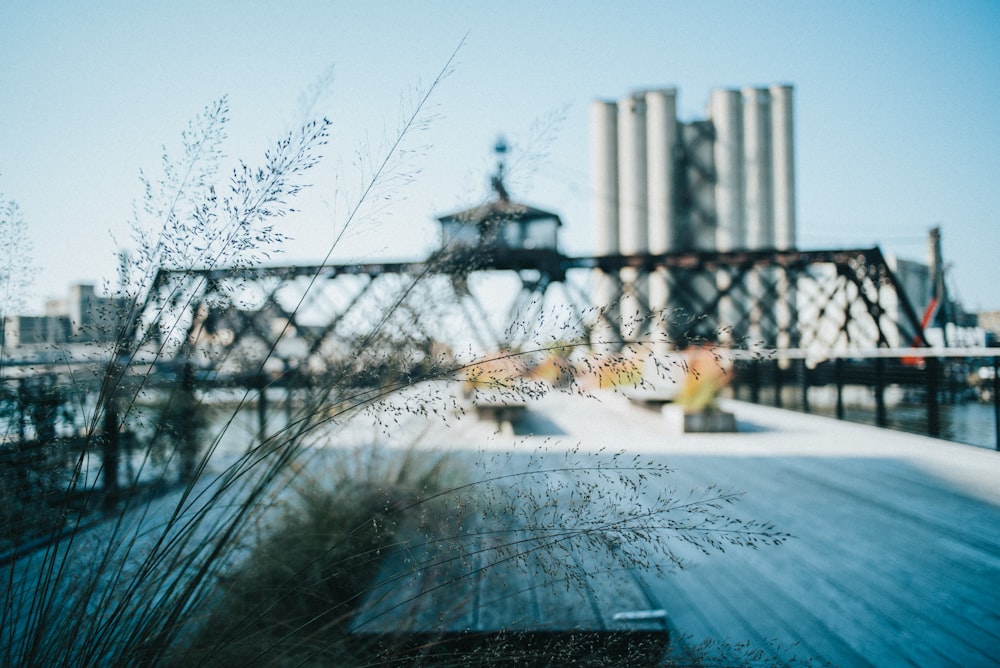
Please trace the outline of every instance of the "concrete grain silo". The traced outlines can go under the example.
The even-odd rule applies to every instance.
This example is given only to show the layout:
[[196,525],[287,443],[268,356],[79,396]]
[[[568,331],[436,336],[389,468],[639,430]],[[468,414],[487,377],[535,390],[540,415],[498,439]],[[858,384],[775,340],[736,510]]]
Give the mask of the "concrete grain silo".
[[795,249],[797,243],[795,204],[795,184],[793,122],[793,88],[789,85],[775,85],[770,87],[771,101],[771,118],[772,128],[771,137],[772,153],[773,215],[774,247],[779,250]]
[[745,88],[743,92],[744,104],[744,173],[745,183],[746,247],[754,250],[772,247],[774,226],[771,188],[772,180],[770,102],[770,93],[765,89]]
[[735,90],[717,89],[712,91],[709,106],[709,118],[715,130],[714,155],[716,178],[715,190],[716,230],[716,245],[719,250],[726,251],[745,248],[746,244],[743,155],[743,106],[741,93]]
[[677,145],[676,91],[671,88],[645,92],[646,112],[646,154],[648,242],[648,252],[655,254],[670,252],[674,248],[675,200],[674,188],[675,182],[675,156]]
[[619,251],[624,254],[639,254],[648,252],[648,197],[646,129],[646,104],[644,95],[636,93],[618,101],[618,153],[619,205],[618,217],[619,223]]
[[619,249],[618,194],[618,130],[617,117],[618,111],[616,103],[597,100],[592,103],[590,116],[591,120],[590,135],[591,147],[592,209],[597,231],[597,255],[610,255],[617,254]]

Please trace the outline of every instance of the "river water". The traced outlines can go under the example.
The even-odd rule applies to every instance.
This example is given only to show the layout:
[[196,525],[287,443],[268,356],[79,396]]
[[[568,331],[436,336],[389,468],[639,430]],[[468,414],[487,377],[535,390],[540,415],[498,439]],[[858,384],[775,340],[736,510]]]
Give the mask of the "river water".
[[[940,438],[956,442],[992,449],[997,449],[996,424],[993,405],[971,401],[959,403],[939,405]],[[887,419],[889,428],[920,434],[927,434],[927,410],[925,405],[902,403],[886,407]],[[845,409],[845,419],[875,425],[875,408],[852,406]],[[834,410],[825,408],[814,411],[818,413],[834,415]]]
[[[939,404],[939,438],[960,443],[991,449],[997,449],[997,427],[993,405],[971,401]],[[892,401],[890,396],[886,408],[887,428],[928,436],[927,406],[922,403],[903,401]],[[872,425],[876,425],[876,413],[873,401],[847,401],[844,411],[844,420]],[[809,413],[836,417],[835,404],[831,401],[811,401]],[[802,410],[801,402],[793,398],[786,398],[782,406],[795,410]],[[765,398],[761,403],[774,404]]]

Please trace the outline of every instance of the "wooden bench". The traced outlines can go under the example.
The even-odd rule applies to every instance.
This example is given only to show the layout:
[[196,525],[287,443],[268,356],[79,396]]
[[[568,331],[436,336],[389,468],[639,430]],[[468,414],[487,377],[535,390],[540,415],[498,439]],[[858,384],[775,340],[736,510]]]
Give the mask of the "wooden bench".
[[633,571],[623,568],[584,539],[568,543],[560,532],[530,530],[513,516],[488,517],[474,512],[450,528],[440,525],[432,534],[418,529],[385,558],[376,581],[353,619],[352,637],[362,660],[420,665],[518,665],[647,666],[661,665],[669,639],[667,614],[656,606]]
[[514,424],[523,418],[527,410],[526,404],[517,396],[501,391],[477,390],[469,397],[475,413],[479,420],[495,422],[500,428],[512,431]]
[[659,412],[663,406],[673,403],[678,393],[674,388],[670,390],[633,390],[627,393],[626,396],[630,402],[640,407]]
[[522,418],[527,409],[524,403],[508,402],[476,402],[474,406],[477,416],[480,420],[489,421],[494,421],[499,424],[506,422],[513,423]]

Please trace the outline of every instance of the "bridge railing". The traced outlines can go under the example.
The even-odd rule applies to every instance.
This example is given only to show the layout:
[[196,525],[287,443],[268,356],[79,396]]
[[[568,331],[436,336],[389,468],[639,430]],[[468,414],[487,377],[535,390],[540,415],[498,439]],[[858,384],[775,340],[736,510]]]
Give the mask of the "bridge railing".
[[[959,428],[946,419],[955,407],[972,401],[992,406],[992,445],[1000,452],[1000,348],[880,348],[866,350],[828,351],[819,356],[813,351],[790,349],[758,353],[732,350],[735,372],[728,392],[735,398],[797,410],[831,414],[839,419],[847,419],[962,441]],[[984,444],[985,433],[977,444]]]

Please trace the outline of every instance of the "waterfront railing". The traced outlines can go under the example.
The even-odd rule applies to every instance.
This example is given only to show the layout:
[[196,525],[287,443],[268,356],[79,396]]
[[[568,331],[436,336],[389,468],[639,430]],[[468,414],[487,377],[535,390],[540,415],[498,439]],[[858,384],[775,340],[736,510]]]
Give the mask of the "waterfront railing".
[[[991,409],[992,432],[988,443],[1000,452],[1000,348],[880,348],[838,352],[791,349],[756,352],[733,350],[734,373],[729,392],[734,398],[808,412],[830,413],[839,419],[870,420],[877,426],[896,428],[969,443],[961,434],[961,425],[956,425],[957,406],[972,403]],[[980,433],[975,444],[986,445]]]

